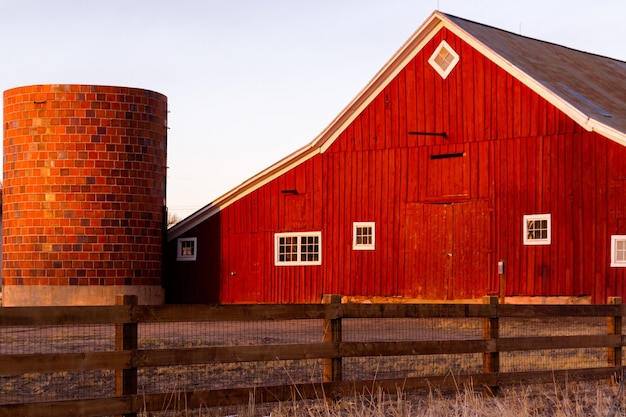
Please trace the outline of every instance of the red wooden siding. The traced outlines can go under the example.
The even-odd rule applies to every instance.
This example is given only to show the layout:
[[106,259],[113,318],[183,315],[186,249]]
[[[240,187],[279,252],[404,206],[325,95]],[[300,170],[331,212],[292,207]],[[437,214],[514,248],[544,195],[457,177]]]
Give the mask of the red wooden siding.
[[[231,204],[185,236],[198,236],[200,256],[197,265],[169,262],[169,286],[180,286],[168,302],[204,299],[221,302],[319,302],[323,293],[337,293],[350,296],[392,296],[443,300],[477,298],[487,294],[538,296],[558,295],[569,296],[593,295],[594,302],[602,302],[610,295],[624,295],[624,268],[610,268],[610,234],[626,233],[626,148],[584,129],[444,27],[340,134],[324,153],[305,160],[296,167]],[[289,231],[322,231],[322,266],[274,266],[274,233]],[[552,244],[544,246],[523,246],[522,216],[543,213],[552,215]],[[445,81],[426,62],[443,39],[460,54],[460,61]],[[352,222],[376,222],[376,250],[354,251],[352,245]],[[506,287],[501,289],[497,261],[505,261]],[[446,132],[446,137],[412,134],[408,132]]]

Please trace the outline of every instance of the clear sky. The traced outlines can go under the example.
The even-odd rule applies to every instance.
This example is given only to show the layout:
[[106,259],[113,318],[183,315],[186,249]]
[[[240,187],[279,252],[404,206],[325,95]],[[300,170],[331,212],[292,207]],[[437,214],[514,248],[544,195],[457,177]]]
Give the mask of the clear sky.
[[168,204],[171,213],[186,217],[265,168],[310,142],[335,118],[435,9],[527,36],[626,61],[626,0],[613,0],[217,0],[0,0],[0,92],[21,85],[60,83],[116,85],[150,89],[168,96],[169,109],[168,162]]

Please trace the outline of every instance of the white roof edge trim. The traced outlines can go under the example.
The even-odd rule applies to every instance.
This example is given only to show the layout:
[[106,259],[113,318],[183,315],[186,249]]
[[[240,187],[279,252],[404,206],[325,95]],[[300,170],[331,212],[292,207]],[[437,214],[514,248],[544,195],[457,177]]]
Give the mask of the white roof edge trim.
[[626,147],[626,133],[615,129],[604,124],[600,122],[595,119],[590,119],[589,122],[592,131],[596,132],[609,139],[621,145]]

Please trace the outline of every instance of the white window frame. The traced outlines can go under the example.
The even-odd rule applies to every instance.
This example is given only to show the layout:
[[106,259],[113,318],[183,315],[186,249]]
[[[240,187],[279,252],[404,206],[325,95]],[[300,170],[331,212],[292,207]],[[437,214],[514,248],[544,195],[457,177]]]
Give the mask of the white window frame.
[[[438,72],[443,79],[446,79],[451,72],[460,60],[458,53],[444,40],[443,40],[435,50],[431,56],[428,61],[433,68]],[[447,68],[442,68],[440,64],[435,61],[443,48],[452,56],[452,60],[449,64]]]
[[[176,261],[195,261],[197,257],[198,246],[196,237],[189,238],[179,238],[177,241],[177,254]],[[193,242],[193,252],[191,255],[187,254],[183,254],[183,242]]]
[[[552,227],[551,220],[551,214],[534,214],[530,215],[523,215],[523,237],[524,245],[551,245],[551,231]],[[536,221],[544,221],[545,219],[547,222],[547,237],[545,238],[532,239],[528,237],[529,227],[528,229],[529,222]]]
[[[626,267],[626,254],[622,255],[625,257],[622,259],[618,259],[618,242],[622,243],[623,242],[626,246],[626,235],[611,235],[611,262],[610,267]],[[625,250],[620,248],[619,251]]]
[[[353,250],[375,250],[375,222],[353,222]],[[358,234],[357,231],[364,228],[371,228],[371,243],[359,243],[358,238],[363,236]]]
[[[322,239],[321,232],[295,232],[275,233],[275,246],[274,250],[275,256],[275,266],[287,266],[310,265],[321,265],[322,261]],[[280,252],[280,240],[285,237],[297,237],[297,245],[295,254],[296,256],[296,260],[284,261],[280,260],[281,253]],[[317,238],[318,255],[316,260],[309,261],[301,259],[302,253],[302,247],[307,245],[302,243],[302,238],[313,237]]]

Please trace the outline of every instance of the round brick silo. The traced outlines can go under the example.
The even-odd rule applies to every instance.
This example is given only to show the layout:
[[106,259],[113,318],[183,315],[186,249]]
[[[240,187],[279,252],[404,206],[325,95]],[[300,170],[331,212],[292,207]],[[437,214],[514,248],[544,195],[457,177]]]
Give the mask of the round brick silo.
[[114,304],[116,295],[135,294],[143,304],[163,303],[161,280],[163,238],[165,227],[165,191],[167,136],[167,97],[156,92],[134,88],[86,85],[33,85],[4,91],[3,236],[3,306],[34,305],[93,305]]

